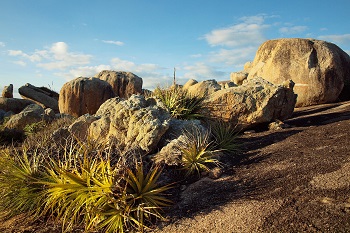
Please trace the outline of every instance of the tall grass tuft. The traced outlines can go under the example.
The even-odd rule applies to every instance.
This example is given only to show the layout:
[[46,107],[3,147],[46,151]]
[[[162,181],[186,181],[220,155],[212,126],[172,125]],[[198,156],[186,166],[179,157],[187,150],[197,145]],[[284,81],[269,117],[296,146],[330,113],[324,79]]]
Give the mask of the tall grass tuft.
[[210,147],[211,144],[210,139],[210,134],[208,131],[204,131],[196,127],[192,128],[192,129],[184,131],[184,137],[177,147],[181,154],[182,169],[186,171],[186,176],[194,175],[195,174],[200,175],[201,172],[205,171],[209,171],[212,164],[216,166],[220,164],[217,158],[217,154],[218,150],[211,150]]
[[234,126],[226,122],[220,121],[211,121],[210,124],[211,133],[214,139],[213,143],[211,147],[216,150],[220,150],[226,154],[230,155],[234,155],[240,152],[240,146],[238,142],[237,143],[237,139],[239,135],[239,130]]
[[181,87],[177,86],[173,86],[169,88],[163,88],[157,87],[153,93],[155,97],[159,98],[166,107],[169,112],[174,118],[183,119],[199,119],[204,117],[201,111],[205,106],[205,95],[193,95],[188,92]]

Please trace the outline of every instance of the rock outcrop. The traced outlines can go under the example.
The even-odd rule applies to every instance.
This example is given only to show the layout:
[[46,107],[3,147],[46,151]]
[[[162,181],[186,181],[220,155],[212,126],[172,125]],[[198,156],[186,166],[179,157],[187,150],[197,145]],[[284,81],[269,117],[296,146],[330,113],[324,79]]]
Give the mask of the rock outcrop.
[[118,147],[121,151],[137,150],[141,153],[149,153],[155,150],[162,136],[169,129],[170,114],[163,109],[157,106],[154,99],[146,99],[140,95],[132,95],[129,99],[125,100],[118,97],[107,100],[94,115],[101,118],[91,123],[89,130],[89,137],[93,140],[105,143],[116,143]]
[[242,85],[244,80],[246,80],[248,76],[248,73],[247,73],[243,71],[239,72],[232,72],[230,75],[230,80],[236,84],[238,85]]
[[[294,91],[298,96],[296,106],[299,107],[333,102],[337,100],[341,93],[349,91],[350,87],[350,58],[348,54],[335,45],[324,41],[309,39],[279,39],[267,41],[261,45],[251,66],[249,73],[248,80],[257,77],[261,77],[270,82],[275,84],[279,84],[290,79],[295,83]],[[343,93],[342,96],[347,94]]]
[[209,95],[221,89],[221,85],[215,80],[206,80],[194,84],[188,87],[187,90],[190,93],[194,95]]
[[141,78],[134,74],[130,72],[118,71],[114,71],[104,70],[97,74],[95,77],[105,81],[109,83],[112,87],[116,97],[127,98],[131,96],[133,94],[141,94],[142,92],[142,86],[143,82],[142,78]]
[[0,109],[1,109],[7,112],[11,111],[12,112],[16,114],[20,112],[27,106],[31,104],[35,104],[35,102],[30,100],[24,99],[12,98],[8,98],[0,97]]
[[2,92],[2,97],[7,98],[13,98],[13,84],[8,85],[10,86],[4,86],[4,88]]
[[261,78],[256,78],[254,79],[246,80],[241,86],[233,87],[217,91],[210,95],[208,101],[209,110],[208,113],[213,119],[220,119],[224,121],[229,122],[233,125],[237,125],[239,128],[246,129],[262,123],[267,123],[277,119],[284,120],[288,118],[292,115],[296,101],[296,96],[293,91],[293,82],[289,80],[282,85],[275,85]]
[[56,112],[57,114],[59,111],[58,104],[59,94],[47,88],[43,87],[37,87],[28,83],[23,86],[21,86],[18,90],[20,95],[25,99],[29,99],[44,107],[45,108],[50,108]]
[[89,114],[84,114],[74,121],[68,128],[68,130],[74,137],[82,142],[86,141],[88,138],[88,130],[91,123],[99,119],[99,118]]
[[105,81],[101,80],[97,78],[91,78],[81,77],[73,80],[64,84],[60,92],[59,103],[59,107],[60,113],[68,114],[73,116],[78,117],[87,113],[91,114],[95,114],[99,108],[106,100],[114,97],[114,93],[112,88],[110,84]]
[[12,129],[23,130],[26,125],[35,123],[43,120],[44,118],[45,113],[43,108],[39,105],[35,104],[32,104],[27,106],[24,110],[17,114],[13,115],[5,125],[6,128]]

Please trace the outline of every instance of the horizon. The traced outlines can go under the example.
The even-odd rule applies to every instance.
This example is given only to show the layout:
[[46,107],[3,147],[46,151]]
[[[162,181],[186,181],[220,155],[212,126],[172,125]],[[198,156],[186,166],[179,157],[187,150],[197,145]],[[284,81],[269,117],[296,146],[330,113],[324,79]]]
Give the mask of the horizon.
[[19,97],[18,88],[28,83],[40,87],[48,87],[59,93],[63,84],[77,77],[92,77],[103,70],[111,70],[132,72],[143,79],[143,89],[152,89],[159,85],[168,85],[172,83],[174,68],[176,68],[176,80],[181,85],[191,78],[201,81],[211,79],[221,81],[230,79],[230,73],[242,70],[245,63],[253,60],[258,47],[267,40],[282,38],[310,38],[332,42],[350,55],[350,29],[346,23],[350,18],[346,10],[350,8],[350,2],[345,0],[333,0],[331,8],[328,1],[306,2],[298,0],[281,3],[276,1],[262,2],[232,1],[224,0],[219,2],[193,0],[189,1],[180,0],[173,2],[167,0],[139,1],[91,1],[85,2],[81,0],[70,1],[44,0],[29,1],[23,0],[2,0],[0,12],[0,70],[0,86],[1,90],[10,83],[14,85],[14,97]]

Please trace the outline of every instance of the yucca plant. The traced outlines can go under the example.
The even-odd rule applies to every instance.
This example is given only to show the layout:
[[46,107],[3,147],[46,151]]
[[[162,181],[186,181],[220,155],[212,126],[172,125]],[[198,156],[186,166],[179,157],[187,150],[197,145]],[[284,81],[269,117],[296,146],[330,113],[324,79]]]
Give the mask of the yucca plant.
[[169,202],[160,194],[169,188],[167,187],[157,187],[156,183],[159,177],[160,173],[159,169],[155,169],[150,173],[145,176],[141,175],[144,171],[138,166],[136,166],[135,174],[130,168],[125,167],[124,161],[120,159],[116,164],[112,165],[109,156],[105,157],[100,153],[93,154],[90,147],[82,148],[80,144],[75,144],[68,149],[65,155],[60,157],[67,159],[64,161],[51,161],[50,165],[47,169],[47,176],[45,181],[40,183],[46,187],[45,196],[45,200],[43,208],[43,215],[51,215],[61,222],[64,231],[69,232],[75,227],[84,227],[86,231],[93,230],[101,230],[104,232],[122,232],[127,229],[137,229],[142,230],[145,226],[145,219],[149,220],[150,216],[161,217],[157,209]]
[[130,214],[131,214],[133,221],[142,232],[145,225],[145,221],[150,221],[153,217],[162,219],[163,218],[160,212],[161,207],[169,206],[172,202],[168,199],[163,196],[164,192],[165,192],[171,188],[171,185],[167,185],[159,187],[157,183],[159,178],[161,174],[161,170],[159,166],[152,167],[147,174],[144,174],[143,164],[136,164],[135,173],[129,168],[127,169],[126,188],[127,202],[129,206],[132,206]]
[[212,135],[214,139],[213,143],[211,147],[216,150],[220,150],[224,152],[226,154],[230,154],[230,155],[238,153],[240,151],[240,147],[238,141],[237,143],[237,139],[239,135],[239,130],[234,126],[233,125],[226,122],[220,121],[212,121],[211,123],[210,121],[211,135]]
[[190,130],[184,131],[184,136],[183,140],[179,143],[178,148],[181,154],[182,169],[186,171],[186,176],[192,175],[196,173],[199,175],[203,171],[208,171],[210,165],[219,165],[219,161],[216,157],[219,150],[211,150],[210,147],[211,144],[210,139],[210,133],[201,129],[195,127]]
[[166,107],[169,112],[174,118],[183,119],[198,119],[203,117],[201,111],[205,106],[204,102],[206,97],[203,95],[193,95],[188,92],[181,87],[177,86],[173,86],[167,89],[158,87],[153,92],[155,97],[159,98]]
[[0,202],[0,210],[6,212],[6,217],[11,217],[17,214],[24,213],[28,213],[29,216],[37,217],[40,212],[40,204],[42,200],[43,185],[38,184],[37,181],[42,179],[43,175],[41,170],[42,162],[42,157],[34,151],[31,155],[27,150],[19,151],[14,148],[1,149],[0,162],[0,191],[1,195]]

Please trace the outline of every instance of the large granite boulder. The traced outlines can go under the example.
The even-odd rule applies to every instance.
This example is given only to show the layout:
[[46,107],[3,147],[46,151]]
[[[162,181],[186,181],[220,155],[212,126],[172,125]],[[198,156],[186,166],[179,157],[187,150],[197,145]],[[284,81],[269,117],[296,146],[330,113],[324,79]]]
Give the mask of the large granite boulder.
[[12,98],[8,98],[0,97],[0,109],[1,109],[7,112],[11,111],[12,112],[16,114],[20,112],[27,106],[31,104],[34,104],[35,102],[30,100],[24,99]]
[[97,74],[95,77],[105,81],[109,83],[112,87],[116,96],[123,98],[127,98],[131,96],[133,94],[141,94],[142,92],[142,86],[143,82],[142,78],[141,78],[134,74],[130,72],[118,71],[114,71],[104,70]]
[[6,122],[5,127],[8,128],[13,129],[22,130],[24,129],[26,125],[36,123],[41,121],[44,119],[45,113],[44,109],[39,105],[35,104],[32,104],[27,106],[24,110],[19,113],[14,115]]
[[43,87],[37,87],[28,83],[23,86],[22,86],[18,89],[19,93],[24,99],[28,99],[32,100],[45,108],[50,108],[56,112],[59,113],[58,102],[59,94],[47,88]]
[[289,80],[282,85],[275,85],[261,78],[256,78],[254,79],[246,80],[241,86],[233,87],[217,91],[210,95],[208,101],[209,110],[208,113],[212,118],[225,121],[244,129],[250,128],[262,123],[267,123],[277,119],[284,120],[288,118],[292,115],[296,101],[296,96],[293,91],[293,82]]
[[8,85],[10,86],[4,86],[4,88],[2,92],[2,97],[7,98],[13,98],[13,84]]
[[102,80],[95,78],[80,77],[73,80],[69,82],[65,83],[61,89],[59,97],[59,107],[60,113],[68,114],[73,116],[78,117],[87,113],[91,114],[95,114],[99,108],[106,100],[114,97],[114,93],[112,88],[110,84]]
[[143,154],[149,153],[155,150],[163,134],[169,129],[170,114],[158,106],[155,100],[151,98],[146,100],[142,95],[132,95],[129,99],[125,100],[118,97],[107,100],[94,115],[101,118],[92,122],[89,128],[89,138],[98,142],[111,144],[116,143],[116,146],[122,151],[136,150]]
[[350,56],[334,44],[319,40],[307,39],[279,39],[267,41],[261,45],[257,52],[254,60],[249,71],[248,80],[257,77],[261,77],[274,84],[279,84],[291,79],[295,84],[294,91],[298,96],[296,106],[299,107],[333,102],[338,100],[341,93],[344,97],[350,89]]

